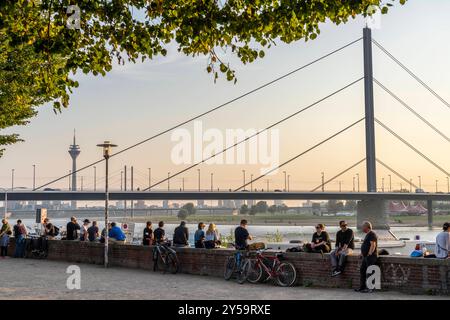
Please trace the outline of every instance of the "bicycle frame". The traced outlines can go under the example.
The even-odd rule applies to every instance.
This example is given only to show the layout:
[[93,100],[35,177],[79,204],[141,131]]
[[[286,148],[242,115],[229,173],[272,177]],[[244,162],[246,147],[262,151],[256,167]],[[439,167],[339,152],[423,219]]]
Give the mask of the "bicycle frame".
[[[276,271],[276,266],[280,265],[282,263],[277,255],[273,256],[263,256],[262,251],[260,251],[256,253],[257,264],[261,265],[264,271],[268,276],[265,281],[278,277],[278,273]],[[268,260],[272,263],[270,269],[264,262]]]

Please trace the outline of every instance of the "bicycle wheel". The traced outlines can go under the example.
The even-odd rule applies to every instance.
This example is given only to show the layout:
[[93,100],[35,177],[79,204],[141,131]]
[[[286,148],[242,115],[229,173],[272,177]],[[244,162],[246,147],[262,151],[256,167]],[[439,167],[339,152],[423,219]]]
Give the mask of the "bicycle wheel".
[[252,259],[247,261],[249,261],[249,268],[247,276],[247,280],[251,283],[257,283],[261,281],[262,281],[264,271],[262,266],[258,259]]
[[224,278],[226,280],[230,280],[233,275],[235,268],[236,261],[234,255],[229,257],[228,258],[225,263]]
[[178,260],[176,255],[172,253],[169,253],[166,258],[166,271],[168,271],[173,274],[176,274],[179,270],[179,265]]
[[238,271],[237,278],[238,283],[241,284],[242,284],[247,281],[249,269],[250,269],[250,261],[246,259],[241,262],[241,266]]
[[294,284],[296,280],[296,270],[294,266],[290,263],[282,263],[277,267],[276,271],[277,275],[277,281],[280,286],[286,287],[294,285]]

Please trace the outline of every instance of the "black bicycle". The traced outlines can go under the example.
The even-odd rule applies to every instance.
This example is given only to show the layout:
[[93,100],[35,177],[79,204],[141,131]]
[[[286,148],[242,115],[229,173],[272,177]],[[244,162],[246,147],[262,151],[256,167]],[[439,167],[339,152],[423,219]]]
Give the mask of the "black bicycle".
[[247,281],[247,277],[249,272],[250,264],[246,257],[247,257],[248,253],[244,251],[237,250],[234,254],[228,257],[225,263],[224,278],[225,280],[229,280],[235,275],[236,275],[238,283],[242,284]]
[[177,256],[176,251],[170,247],[170,241],[165,243],[156,243],[153,250],[153,270],[155,271],[160,270],[164,272],[164,273],[169,272],[175,275],[179,270],[179,262]]

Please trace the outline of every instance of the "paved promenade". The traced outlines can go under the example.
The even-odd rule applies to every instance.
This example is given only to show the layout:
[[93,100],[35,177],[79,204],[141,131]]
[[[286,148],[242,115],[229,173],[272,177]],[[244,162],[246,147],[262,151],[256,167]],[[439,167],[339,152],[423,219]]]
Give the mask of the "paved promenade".
[[[268,284],[254,285],[248,284],[240,285],[233,281],[228,282],[219,278],[183,274],[167,275],[144,270],[117,268],[110,268],[106,270],[102,266],[80,264],[81,274],[81,290],[69,290],[66,286],[67,279],[70,275],[65,272],[70,263],[43,260],[17,259],[0,259],[0,299],[188,299],[323,299],[438,299],[450,299],[450,297],[408,295],[392,292],[384,292],[368,294],[358,294],[351,290],[306,288],[302,287],[282,288]],[[213,291],[215,296],[210,296]]]

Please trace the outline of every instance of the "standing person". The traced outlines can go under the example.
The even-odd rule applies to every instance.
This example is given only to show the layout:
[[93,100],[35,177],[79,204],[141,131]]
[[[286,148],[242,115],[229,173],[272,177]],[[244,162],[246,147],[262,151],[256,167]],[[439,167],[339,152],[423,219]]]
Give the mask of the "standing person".
[[163,221],[159,221],[158,226],[158,228],[154,230],[154,240],[156,243],[160,243],[165,241],[165,236],[164,223]]
[[154,234],[152,228],[152,223],[151,221],[147,221],[146,226],[143,231],[143,245],[145,246],[149,246],[153,244],[154,238]]
[[2,226],[0,230],[0,254],[1,258],[3,258],[7,257],[7,250],[9,243],[9,238],[12,233],[11,228],[7,220],[8,219],[2,219]]
[[424,257],[428,258],[433,258],[446,259],[450,257],[449,251],[450,249],[450,223],[447,222],[443,224],[443,231],[439,233],[436,237],[436,245],[435,254],[431,254]]
[[70,218],[71,221],[67,224],[66,228],[67,234],[66,239],[69,240],[77,240],[78,238],[78,230],[80,230],[80,227],[75,216]]
[[317,224],[315,228],[316,228],[316,232],[313,234],[311,243],[309,245],[311,252],[318,253],[329,253],[331,250],[331,243],[329,235],[325,230],[325,225],[323,224]]
[[91,242],[92,242],[96,241],[99,237],[99,229],[97,225],[97,221],[93,221],[91,226],[87,229],[88,236],[88,240]]
[[344,271],[346,259],[347,256],[352,254],[354,247],[354,233],[352,229],[348,228],[346,221],[340,221],[339,224],[341,230],[338,231],[336,235],[336,248],[332,251],[330,256],[331,260],[332,268],[332,276],[336,276],[340,274]]
[[80,230],[80,241],[88,241],[88,230],[90,222],[89,219],[85,219],[83,222],[83,224]]
[[120,243],[124,243],[126,239],[126,237],[121,228],[117,226],[115,222],[111,222],[111,227],[109,231],[108,236],[112,243],[113,242]]
[[201,221],[198,225],[198,229],[196,231],[194,235],[194,238],[195,248],[205,248],[205,235],[204,228],[207,226],[202,222]]
[[369,266],[376,264],[378,256],[378,239],[376,233],[372,229],[371,223],[366,221],[362,226],[362,230],[366,235],[363,242],[361,246],[361,255],[362,261],[360,269],[360,285],[359,289],[354,290],[363,293],[372,292],[367,287],[366,283],[367,275],[367,270]]
[[184,247],[189,246],[189,241],[188,243],[189,238],[189,234],[188,229],[186,226],[186,222],[182,220],[179,226],[175,228],[174,232],[173,239],[174,246],[179,247]]
[[22,258],[24,257],[25,249],[25,239],[28,233],[28,232],[25,226],[19,218],[13,228],[14,235],[15,241],[15,246],[16,244],[14,255],[15,258]]
[[252,236],[248,233],[247,227],[248,223],[247,220],[243,219],[240,223],[240,227],[239,225],[235,230],[235,248],[238,250],[246,250],[248,247],[248,240],[252,240]]
[[215,224],[211,223],[208,228],[205,235],[205,248],[207,249],[211,249],[215,248],[216,244],[220,244],[219,235]]

